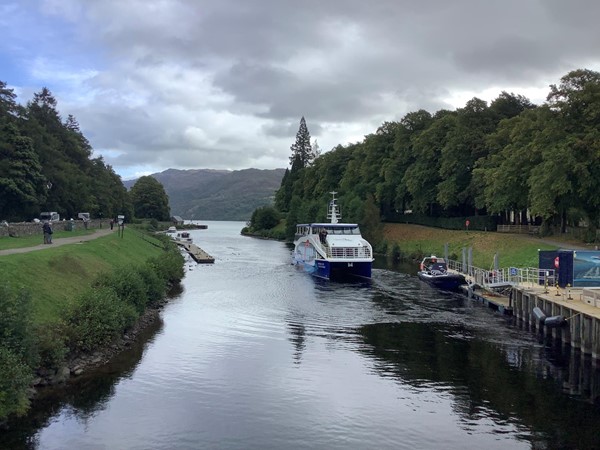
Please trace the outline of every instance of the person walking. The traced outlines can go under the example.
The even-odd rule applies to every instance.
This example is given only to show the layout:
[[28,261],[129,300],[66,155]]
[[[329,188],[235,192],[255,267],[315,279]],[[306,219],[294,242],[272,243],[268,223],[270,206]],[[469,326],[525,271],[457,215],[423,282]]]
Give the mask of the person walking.
[[49,221],[45,221],[42,226],[44,238],[44,244],[51,244],[52,242],[52,232],[53,232]]

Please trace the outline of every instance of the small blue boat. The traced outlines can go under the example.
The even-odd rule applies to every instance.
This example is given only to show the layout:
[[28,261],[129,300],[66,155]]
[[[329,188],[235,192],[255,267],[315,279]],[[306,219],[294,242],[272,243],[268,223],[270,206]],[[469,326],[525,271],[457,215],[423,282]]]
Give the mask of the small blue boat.
[[420,269],[417,274],[420,279],[434,287],[445,290],[455,290],[459,288],[459,286],[466,284],[465,278],[462,274],[453,272],[448,272],[447,264],[445,260],[432,255],[432,256],[424,258],[420,265]]

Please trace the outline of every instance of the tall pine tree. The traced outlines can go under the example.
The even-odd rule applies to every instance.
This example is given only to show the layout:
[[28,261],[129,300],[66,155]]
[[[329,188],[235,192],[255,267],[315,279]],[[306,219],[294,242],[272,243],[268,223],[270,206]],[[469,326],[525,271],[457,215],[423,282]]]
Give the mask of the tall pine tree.
[[290,157],[290,164],[293,165],[297,156],[301,164],[301,168],[307,167],[311,165],[315,158],[315,155],[311,143],[311,139],[304,116],[303,116],[300,121],[299,129],[296,135],[296,141],[291,147],[292,154]]

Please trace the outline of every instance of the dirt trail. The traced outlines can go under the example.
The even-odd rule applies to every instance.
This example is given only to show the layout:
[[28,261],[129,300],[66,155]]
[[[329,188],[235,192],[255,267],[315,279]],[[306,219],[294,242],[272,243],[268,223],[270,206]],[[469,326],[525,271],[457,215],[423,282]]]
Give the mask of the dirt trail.
[[[98,229],[92,234],[88,235],[71,237],[54,239],[52,244],[40,244],[36,246],[19,248],[0,250],[0,256],[7,255],[24,253],[52,248],[59,246],[78,243],[95,239],[116,232],[116,230],[104,229]],[[39,239],[42,239],[41,234]]]

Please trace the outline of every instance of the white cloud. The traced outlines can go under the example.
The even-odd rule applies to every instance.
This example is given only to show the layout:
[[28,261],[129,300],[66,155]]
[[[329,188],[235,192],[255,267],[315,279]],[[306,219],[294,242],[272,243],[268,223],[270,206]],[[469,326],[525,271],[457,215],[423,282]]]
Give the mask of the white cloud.
[[[22,67],[30,76],[29,80],[7,79],[20,95],[47,85],[58,99],[62,115],[74,114],[94,147],[121,174],[145,173],[171,168],[285,168],[301,115],[305,116],[310,132],[325,152],[338,144],[359,141],[384,121],[400,119],[405,113],[423,108],[433,112],[441,108],[460,107],[474,95],[491,102],[502,90],[527,96],[535,103],[542,103],[551,85],[570,70],[585,67],[598,70],[600,58],[596,48],[600,33],[592,18],[600,14],[600,2],[510,1],[499,3],[472,0],[416,2],[389,0],[367,3],[361,0],[308,0],[301,4],[271,0],[88,0],[48,0],[14,3],[8,10],[14,22],[0,21],[11,38],[10,48],[0,46],[0,56],[19,49]],[[35,29],[37,23],[43,46],[18,33],[21,28]]]

